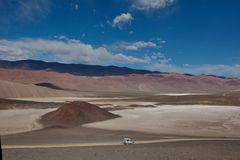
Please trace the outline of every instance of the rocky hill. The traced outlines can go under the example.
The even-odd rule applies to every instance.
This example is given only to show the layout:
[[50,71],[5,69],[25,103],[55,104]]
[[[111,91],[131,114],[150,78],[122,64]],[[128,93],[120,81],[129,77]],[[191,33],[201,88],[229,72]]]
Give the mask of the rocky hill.
[[48,114],[43,115],[39,121],[44,127],[72,127],[92,122],[101,121],[118,117],[118,116],[104,110],[95,105],[85,102],[72,102],[67,104],[66,104],[61,107],[55,111],[47,113]]

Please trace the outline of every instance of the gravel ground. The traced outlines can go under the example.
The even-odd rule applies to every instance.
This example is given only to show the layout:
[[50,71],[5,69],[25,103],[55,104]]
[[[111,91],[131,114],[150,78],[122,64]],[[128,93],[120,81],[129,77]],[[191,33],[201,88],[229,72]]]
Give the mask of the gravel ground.
[[36,149],[7,149],[3,150],[3,159],[6,160],[124,160],[187,160],[240,160],[240,141],[193,141],[191,142],[177,142],[153,144],[122,146],[93,147],[64,148],[58,148]]

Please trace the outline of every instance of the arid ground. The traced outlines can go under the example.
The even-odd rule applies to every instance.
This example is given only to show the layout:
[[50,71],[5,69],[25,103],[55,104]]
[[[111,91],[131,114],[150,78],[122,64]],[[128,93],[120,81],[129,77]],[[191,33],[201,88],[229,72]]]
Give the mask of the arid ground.
[[[99,98],[77,98],[73,97],[47,98],[27,98],[15,100],[2,100],[1,103],[2,110],[0,116],[1,120],[0,127],[1,134],[5,134],[2,138],[4,159],[18,159],[22,160],[39,159],[112,159],[174,159],[191,159],[195,160],[208,159],[239,159],[240,139],[240,110],[237,96],[233,96],[229,94],[219,95],[194,95],[190,94],[184,95],[172,94],[174,95],[158,95],[149,97]],[[85,101],[94,104],[107,111],[120,116],[121,117],[99,122],[85,124],[82,126],[70,127],[66,128],[58,126],[54,126],[45,128],[38,121],[43,114],[56,110],[60,106],[73,101]],[[131,146],[123,146],[122,141],[124,137],[129,137],[133,139],[136,144]],[[190,104],[195,102],[196,105]],[[227,96],[231,97],[223,99]],[[233,103],[237,105],[230,105]],[[22,103],[22,105],[17,104]]]
[[240,154],[239,150],[240,148],[240,141],[188,141],[186,142],[173,142],[169,143],[147,144],[127,146],[119,146],[79,147],[57,148],[46,148],[24,149],[7,149],[3,151],[4,159],[13,160],[45,160],[49,159],[54,160],[93,160],[123,160],[121,159],[130,160],[189,160],[239,160]]

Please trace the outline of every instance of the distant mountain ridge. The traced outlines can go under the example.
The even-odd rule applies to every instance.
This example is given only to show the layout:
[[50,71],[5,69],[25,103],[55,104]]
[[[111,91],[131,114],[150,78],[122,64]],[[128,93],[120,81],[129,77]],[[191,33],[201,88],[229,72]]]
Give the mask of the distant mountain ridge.
[[102,66],[87,65],[79,64],[66,64],[29,60],[22,61],[13,62],[7,61],[0,61],[0,97],[5,98],[39,97],[58,97],[93,96],[135,96],[178,93],[219,93],[240,91],[240,78],[229,78],[211,75],[204,75],[196,76],[189,74],[165,73],[146,71],[148,70],[135,70],[130,68],[110,66],[106,67]]
[[135,96],[178,93],[219,93],[236,91],[240,91],[240,79],[228,78],[222,78],[211,76],[192,76],[181,74],[167,73],[135,74],[108,76],[80,76],[67,73],[60,73],[51,71],[39,70],[9,69],[0,68],[0,97],[5,98],[39,97],[64,97],[87,96]]
[[138,74],[143,74],[160,73],[160,72],[144,70],[132,69],[127,67],[107,66],[94,65],[76,64],[66,64],[55,62],[47,62],[35,60],[28,60],[12,61],[0,60],[0,68],[10,69],[14,69],[35,70],[45,70],[57,72],[62,73],[69,73],[74,75],[85,76],[108,76],[117,75]]

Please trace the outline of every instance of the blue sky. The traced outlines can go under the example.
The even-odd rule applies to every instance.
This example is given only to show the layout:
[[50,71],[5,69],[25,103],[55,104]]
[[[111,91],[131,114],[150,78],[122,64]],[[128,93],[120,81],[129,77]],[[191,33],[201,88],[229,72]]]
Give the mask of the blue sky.
[[107,65],[114,65],[170,72],[200,74],[213,74],[240,78],[240,1],[236,0],[138,0],[22,0],[0,0],[0,59],[11,60],[32,59],[36,59],[48,61],[56,61],[66,63],[77,63]]

